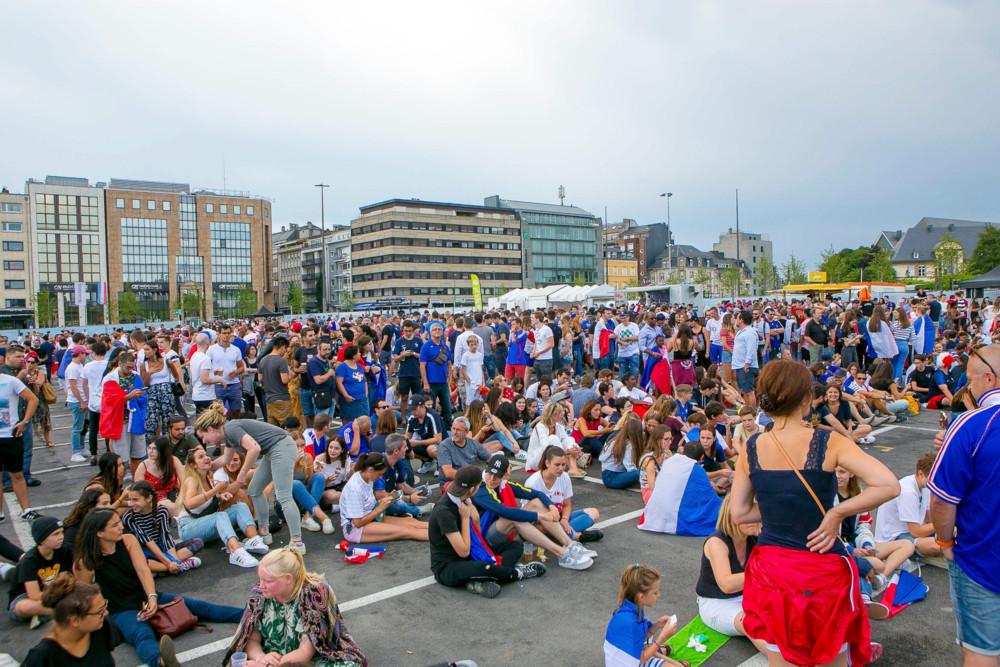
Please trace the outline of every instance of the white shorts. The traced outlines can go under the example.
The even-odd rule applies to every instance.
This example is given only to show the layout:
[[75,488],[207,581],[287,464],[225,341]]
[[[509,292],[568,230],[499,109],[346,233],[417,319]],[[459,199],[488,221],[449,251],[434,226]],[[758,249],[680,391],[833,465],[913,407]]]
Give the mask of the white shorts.
[[740,634],[735,626],[735,621],[738,615],[743,612],[742,601],[742,595],[734,598],[725,599],[705,598],[698,596],[697,601],[700,615],[704,623],[711,629],[728,636],[739,636]]

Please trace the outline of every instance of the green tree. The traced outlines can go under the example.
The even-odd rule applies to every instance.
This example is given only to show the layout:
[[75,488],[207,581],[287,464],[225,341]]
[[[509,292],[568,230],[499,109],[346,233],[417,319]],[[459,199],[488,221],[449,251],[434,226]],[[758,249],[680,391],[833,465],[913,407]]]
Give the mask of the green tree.
[[964,268],[973,275],[979,275],[987,272],[1000,265],[1000,227],[988,223],[983,231],[979,234],[976,246],[969,261]]
[[289,289],[288,300],[288,306],[291,314],[301,313],[303,311],[304,301],[304,295],[302,287],[300,283],[294,282]]
[[873,245],[870,250],[867,265],[864,269],[864,279],[879,282],[888,282],[896,280],[897,277],[895,269],[892,263],[892,256],[886,249]]
[[128,285],[125,290],[119,294],[117,301],[117,318],[119,323],[133,323],[138,321],[142,316],[144,312],[138,298]]
[[766,293],[770,290],[776,288],[780,278],[778,270],[771,259],[765,255],[761,257],[756,268],[753,270],[753,278],[755,286],[755,292],[760,293]]
[[949,290],[954,276],[960,272],[964,258],[964,250],[962,246],[948,231],[941,238],[933,252],[935,260],[935,274],[937,289],[944,288],[946,279]]
[[505,295],[509,291],[507,287],[501,283],[497,285],[494,289],[494,293],[497,297]]
[[630,278],[626,283],[626,287],[635,288],[640,286],[638,278]]
[[350,290],[343,290],[340,294],[340,306],[342,310],[347,311],[353,310],[355,303],[353,292]]
[[245,317],[254,313],[258,309],[257,293],[250,285],[243,285],[238,292],[236,299],[235,315],[239,317]]
[[742,271],[735,267],[728,267],[720,270],[719,274],[721,290],[722,294],[732,297],[738,297],[741,295],[743,279]]
[[54,326],[57,314],[57,308],[55,296],[50,290],[43,290],[38,291],[35,297],[36,311],[38,326],[43,327]]
[[574,274],[573,283],[574,286],[584,286],[587,284],[585,274],[582,272],[577,272]]
[[788,259],[780,268],[780,275],[785,284],[798,284],[805,283],[807,279],[806,264],[791,254]]
[[182,304],[181,309],[185,317],[200,317],[203,311],[204,299],[200,289],[193,291],[188,291],[182,294]]

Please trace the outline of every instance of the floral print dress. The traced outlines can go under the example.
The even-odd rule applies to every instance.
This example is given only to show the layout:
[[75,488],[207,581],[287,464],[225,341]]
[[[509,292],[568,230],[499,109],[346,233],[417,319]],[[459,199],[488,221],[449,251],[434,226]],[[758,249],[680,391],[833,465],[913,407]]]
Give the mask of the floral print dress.
[[[280,603],[273,599],[266,599],[257,630],[262,638],[262,647],[265,653],[275,652],[281,655],[285,655],[299,648],[302,637],[307,633],[301,619],[297,600],[292,600],[286,603]],[[321,667],[356,667],[360,664],[353,661],[347,662],[339,661],[331,662],[315,654],[311,664]]]

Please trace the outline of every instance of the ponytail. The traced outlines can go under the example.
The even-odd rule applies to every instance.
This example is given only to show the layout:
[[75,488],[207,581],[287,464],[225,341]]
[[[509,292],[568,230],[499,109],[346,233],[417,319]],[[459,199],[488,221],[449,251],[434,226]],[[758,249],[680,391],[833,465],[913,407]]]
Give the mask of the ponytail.
[[638,606],[638,594],[649,592],[661,577],[659,572],[653,568],[636,563],[627,567],[622,576],[616,611],[620,608],[626,600]]

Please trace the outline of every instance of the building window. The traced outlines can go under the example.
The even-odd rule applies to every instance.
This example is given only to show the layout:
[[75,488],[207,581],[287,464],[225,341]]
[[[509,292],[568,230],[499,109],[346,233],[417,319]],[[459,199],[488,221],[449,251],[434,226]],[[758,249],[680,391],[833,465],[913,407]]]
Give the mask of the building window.
[[147,200],[147,210],[154,211],[156,210],[156,204],[155,200]]
[[23,227],[22,223],[8,222],[4,222],[2,225],[2,231],[7,232],[23,232]]
[[209,213],[214,213],[214,204],[210,203],[206,203],[206,212]]
[[117,198],[116,201],[116,208],[120,209],[124,209],[125,207],[125,199],[123,198]]
[[26,285],[24,280],[5,280],[4,285],[5,289],[25,289]]
[[24,251],[24,246],[23,242],[17,241],[2,241],[2,249],[5,251]]
[[139,199],[133,199],[131,203],[131,208],[134,210],[139,210],[141,207],[141,203]]
[[239,205],[234,205],[233,210],[234,215],[240,215],[241,213],[241,206]]
[[22,204],[16,203],[4,202],[6,203],[0,203],[0,213],[15,213],[19,214],[23,212]]
[[3,260],[3,266],[4,270],[17,271],[24,270],[24,261],[18,260]]
[[170,211],[171,209],[171,202],[169,201],[163,201],[162,204],[162,210],[165,211]]
[[917,273],[918,277],[922,277],[926,276],[926,266],[924,265],[918,265],[917,268]]
[[247,206],[246,209],[246,214],[250,216],[254,216],[254,207],[252,206]]
[[127,283],[136,282],[153,283],[166,283],[168,278],[167,235],[167,221],[160,219],[124,218],[121,222],[122,259],[123,281]]
[[264,208],[264,219],[269,218],[269,209]]
[[220,204],[219,210],[220,209],[220,214],[227,214],[228,212],[228,208],[226,204]]
[[5,304],[5,308],[26,308],[26,299],[6,299]]

